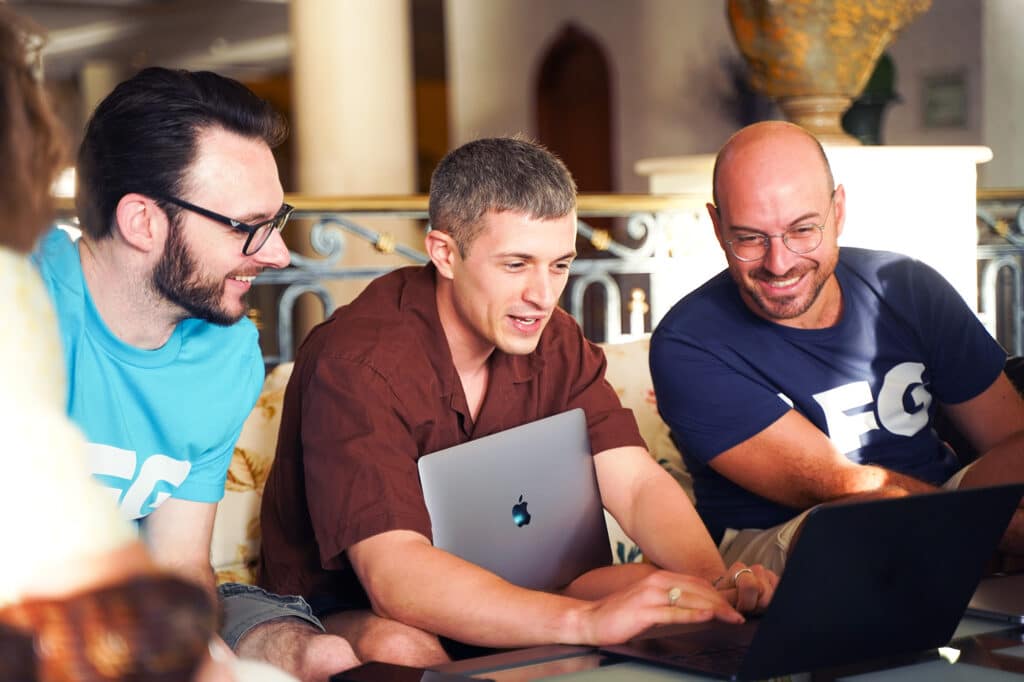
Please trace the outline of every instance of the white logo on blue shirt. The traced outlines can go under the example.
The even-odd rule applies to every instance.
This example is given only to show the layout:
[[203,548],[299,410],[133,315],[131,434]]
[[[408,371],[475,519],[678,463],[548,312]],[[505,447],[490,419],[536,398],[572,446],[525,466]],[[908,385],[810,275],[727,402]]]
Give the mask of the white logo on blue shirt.
[[[178,487],[186,478],[191,468],[191,462],[174,459],[164,454],[154,454],[146,457],[138,468],[138,454],[134,451],[97,443],[87,443],[87,459],[90,472],[102,485],[108,489],[120,508],[122,515],[129,520],[139,519],[151,513],[172,495],[170,491]],[[158,486],[164,489],[158,491]]]

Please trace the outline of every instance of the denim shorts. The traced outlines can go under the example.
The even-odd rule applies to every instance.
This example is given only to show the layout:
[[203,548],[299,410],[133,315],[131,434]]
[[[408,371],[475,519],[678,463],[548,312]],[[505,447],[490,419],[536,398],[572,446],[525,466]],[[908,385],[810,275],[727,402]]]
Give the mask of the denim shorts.
[[297,618],[307,622],[322,632],[326,631],[320,621],[314,616],[308,603],[300,596],[282,596],[274,594],[255,586],[237,583],[226,583],[217,587],[224,618],[220,635],[233,651],[241,638],[253,628],[264,623],[281,618]]

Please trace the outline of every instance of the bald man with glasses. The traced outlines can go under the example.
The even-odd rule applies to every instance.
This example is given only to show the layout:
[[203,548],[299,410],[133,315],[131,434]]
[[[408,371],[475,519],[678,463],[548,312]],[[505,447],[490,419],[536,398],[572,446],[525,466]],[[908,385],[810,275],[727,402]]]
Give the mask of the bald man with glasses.
[[[1024,480],[1024,402],[1003,371],[1007,356],[952,287],[930,267],[903,255],[837,246],[846,216],[844,187],[835,185],[823,148],[811,134],[795,125],[775,121],[755,124],[736,133],[719,152],[714,169],[714,203],[707,207],[729,267],[677,303],[655,330],[651,344],[651,366],[659,408],[693,476],[696,505],[726,561],[761,563],[780,573],[807,509],[818,504],[845,498],[914,494],[963,486],[978,486]],[[936,435],[933,424],[939,406],[981,456],[969,464]],[[1018,512],[1003,538],[1003,551],[1024,552],[1024,515]]]

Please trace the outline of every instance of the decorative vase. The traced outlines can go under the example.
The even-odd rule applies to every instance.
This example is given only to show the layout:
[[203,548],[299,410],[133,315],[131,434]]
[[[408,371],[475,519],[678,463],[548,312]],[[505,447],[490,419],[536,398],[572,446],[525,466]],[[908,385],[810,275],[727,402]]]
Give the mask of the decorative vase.
[[858,144],[858,140],[842,131],[841,116],[863,89],[879,56],[901,28],[930,7],[932,0],[728,0],[728,17],[734,38],[750,69],[750,84],[756,90],[775,99],[789,120],[810,130],[824,142],[835,144]]
[[882,124],[885,111],[891,103],[901,101],[895,89],[895,65],[887,53],[882,53],[863,91],[842,116],[842,128],[865,145],[883,145]]

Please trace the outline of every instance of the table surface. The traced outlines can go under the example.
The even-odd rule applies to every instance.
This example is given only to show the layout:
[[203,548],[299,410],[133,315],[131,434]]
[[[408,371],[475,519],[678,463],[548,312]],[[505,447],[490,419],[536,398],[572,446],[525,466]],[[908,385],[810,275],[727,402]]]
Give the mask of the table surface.
[[[786,677],[793,682],[823,682],[840,679],[861,682],[902,682],[911,680],[990,682],[1024,680],[1024,627],[989,620],[966,617],[961,623],[948,646],[915,656]],[[560,682],[615,682],[622,680],[641,682],[694,682],[712,679],[701,675],[686,673],[639,662],[614,660],[592,648],[556,645],[510,651],[451,663],[438,669],[442,671],[503,682],[526,682],[545,679],[556,679]]]

